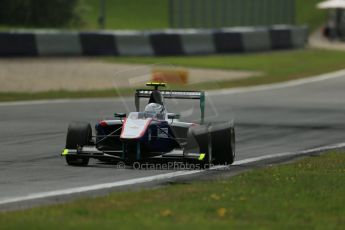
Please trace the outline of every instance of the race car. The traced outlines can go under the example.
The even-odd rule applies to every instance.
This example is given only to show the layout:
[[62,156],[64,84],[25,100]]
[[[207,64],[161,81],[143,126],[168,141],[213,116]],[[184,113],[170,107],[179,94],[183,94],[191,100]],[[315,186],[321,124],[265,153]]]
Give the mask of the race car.
[[[204,164],[232,164],[235,158],[235,130],[232,122],[227,122],[215,124],[205,124],[204,120],[205,108],[205,92],[199,91],[161,90],[160,87],[166,87],[165,83],[156,83],[152,82],[145,84],[149,87],[155,87],[152,89],[137,89],[135,95],[135,102],[136,112],[127,113],[114,113],[114,119],[108,120],[102,120],[95,125],[95,135],[93,135],[91,125],[83,122],[74,122],[69,125],[67,135],[65,148],[61,155],[64,156],[68,165],[77,166],[87,166],[91,157],[102,161],[122,161],[129,164],[135,162],[144,162],[161,160],[188,161],[194,161]],[[168,111],[165,104],[165,99],[199,99],[201,114],[200,124],[185,122],[180,121],[180,115]],[[149,98],[148,103],[143,111],[140,111],[140,98]]]

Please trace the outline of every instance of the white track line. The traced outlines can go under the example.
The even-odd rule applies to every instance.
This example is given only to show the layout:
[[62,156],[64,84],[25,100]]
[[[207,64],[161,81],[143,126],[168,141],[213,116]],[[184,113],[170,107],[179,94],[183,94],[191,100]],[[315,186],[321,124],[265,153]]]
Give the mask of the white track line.
[[341,77],[345,77],[345,69],[325,74],[320,75],[313,77],[287,81],[286,82],[269,84],[259,86],[245,87],[236,88],[230,89],[220,90],[216,92],[210,92],[206,95],[215,95],[230,94],[234,94],[245,93],[263,91],[268,90],[272,90],[284,88],[292,87],[319,82],[333,79]]
[[140,178],[125,180],[116,182],[100,184],[88,186],[59,190],[48,192],[39,193],[31,194],[26,196],[10,198],[0,200],[0,205],[11,203],[27,201],[44,198],[46,198],[64,195],[69,195],[73,194],[86,192],[99,190],[120,187],[125,186],[145,183],[168,179],[183,176],[199,173],[202,171],[200,170],[193,171],[180,171],[169,173],[152,176]]
[[[169,173],[146,177],[126,180],[116,182],[93,185],[67,189],[45,192],[40,193],[30,194],[26,196],[7,198],[0,200],[0,205],[28,201],[65,195],[70,195],[80,193],[100,190],[133,185],[165,180],[168,179],[196,174],[206,171],[204,170],[195,170],[193,171],[180,171]],[[343,143],[335,144],[313,149],[305,150],[298,152],[290,152],[277,154],[273,154],[252,158],[236,161],[234,162],[233,166],[238,166],[261,161],[266,160],[284,157],[288,157],[302,155],[310,154],[316,152],[321,152],[345,147],[345,142]],[[220,170],[230,167],[228,166],[215,166],[209,170]]]
[[[293,80],[280,83],[269,84],[260,86],[246,87],[235,88],[231,89],[208,91],[206,94],[210,96],[215,95],[234,94],[254,92],[269,90],[273,90],[278,89],[292,87],[307,84],[329,80],[341,77],[345,77],[345,69],[343,70],[337,71],[308,78],[301,79],[297,80]],[[57,104],[61,103],[82,102],[99,101],[99,102],[119,100],[124,100],[120,98],[106,98],[102,99],[102,98],[97,99],[96,97],[92,99],[68,99],[46,100],[27,101],[9,102],[0,102],[0,106],[15,106],[32,105]]]
[[266,160],[284,157],[289,157],[293,156],[304,155],[319,152],[323,152],[336,149],[345,148],[345,141],[344,143],[340,143],[332,145],[325,146],[317,148],[310,149],[297,152],[290,152],[274,154],[267,155],[258,157],[245,159],[243,160],[235,161],[233,165],[236,166],[236,165],[240,165],[257,162],[261,161]]

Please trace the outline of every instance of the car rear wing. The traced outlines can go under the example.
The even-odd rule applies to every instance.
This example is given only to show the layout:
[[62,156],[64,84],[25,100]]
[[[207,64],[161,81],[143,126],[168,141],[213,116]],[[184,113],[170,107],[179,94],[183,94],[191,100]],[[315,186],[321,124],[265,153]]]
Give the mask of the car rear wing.
[[[165,99],[195,99],[200,101],[201,119],[201,123],[205,122],[204,121],[205,111],[205,92],[201,91],[190,91],[170,90],[159,90]],[[140,98],[150,98],[151,93],[155,90],[145,89],[137,89],[136,91],[135,98],[135,102],[136,110],[140,112]]]

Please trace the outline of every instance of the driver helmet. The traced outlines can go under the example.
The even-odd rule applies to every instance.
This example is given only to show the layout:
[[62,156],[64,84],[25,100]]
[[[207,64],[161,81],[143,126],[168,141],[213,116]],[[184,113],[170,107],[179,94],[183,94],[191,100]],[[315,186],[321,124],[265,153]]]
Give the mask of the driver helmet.
[[163,112],[164,108],[162,105],[155,103],[149,103],[145,108],[145,112],[148,113],[155,114],[159,114]]

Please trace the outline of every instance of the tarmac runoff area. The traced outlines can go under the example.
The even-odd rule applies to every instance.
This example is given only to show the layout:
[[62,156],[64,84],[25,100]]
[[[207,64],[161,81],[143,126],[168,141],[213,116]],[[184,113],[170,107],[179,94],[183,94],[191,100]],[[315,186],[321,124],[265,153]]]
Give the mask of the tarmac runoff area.
[[[68,167],[60,155],[64,145],[68,123],[75,120],[96,122],[100,119],[111,116],[114,111],[130,111],[134,109],[133,98],[66,100],[0,103],[0,128],[7,131],[0,133],[0,210],[16,209],[49,203],[62,202],[82,196],[105,194],[118,189],[131,189],[140,186],[150,187],[178,181],[182,178],[194,180],[206,178],[209,173],[222,174],[235,174],[245,168],[249,164],[260,165],[263,160],[273,164],[280,159],[290,159],[297,156],[303,156],[334,149],[342,149],[345,145],[345,70],[316,77],[264,86],[225,90],[207,94],[207,120],[216,122],[234,119],[237,133],[237,156],[235,165],[223,170],[204,171],[192,170],[138,170],[131,168],[117,168],[113,165],[106,165],[92,160],[89,167]],[[199,116],[197,103],[184,101],[178,103],[170,101],[167,108],[183,114],[184,121],[195,121]]]
[[[70,91],[87,90],[96,90],[133,87],[143,86],[145,82],[150,81],[152,69],[157,67],[174,68],[179,68],[168,63],[153,65],[144,65],[116,64],[94,58],[64,58],[18,58],[0,59],[0,92],[38,92],[56,90],[66,90]],[[189,84],[213,81],[232,80],[242,79],[261,75],[260,73],[249,71],[237,71],[208,69],[188,68],[189,76]]]

